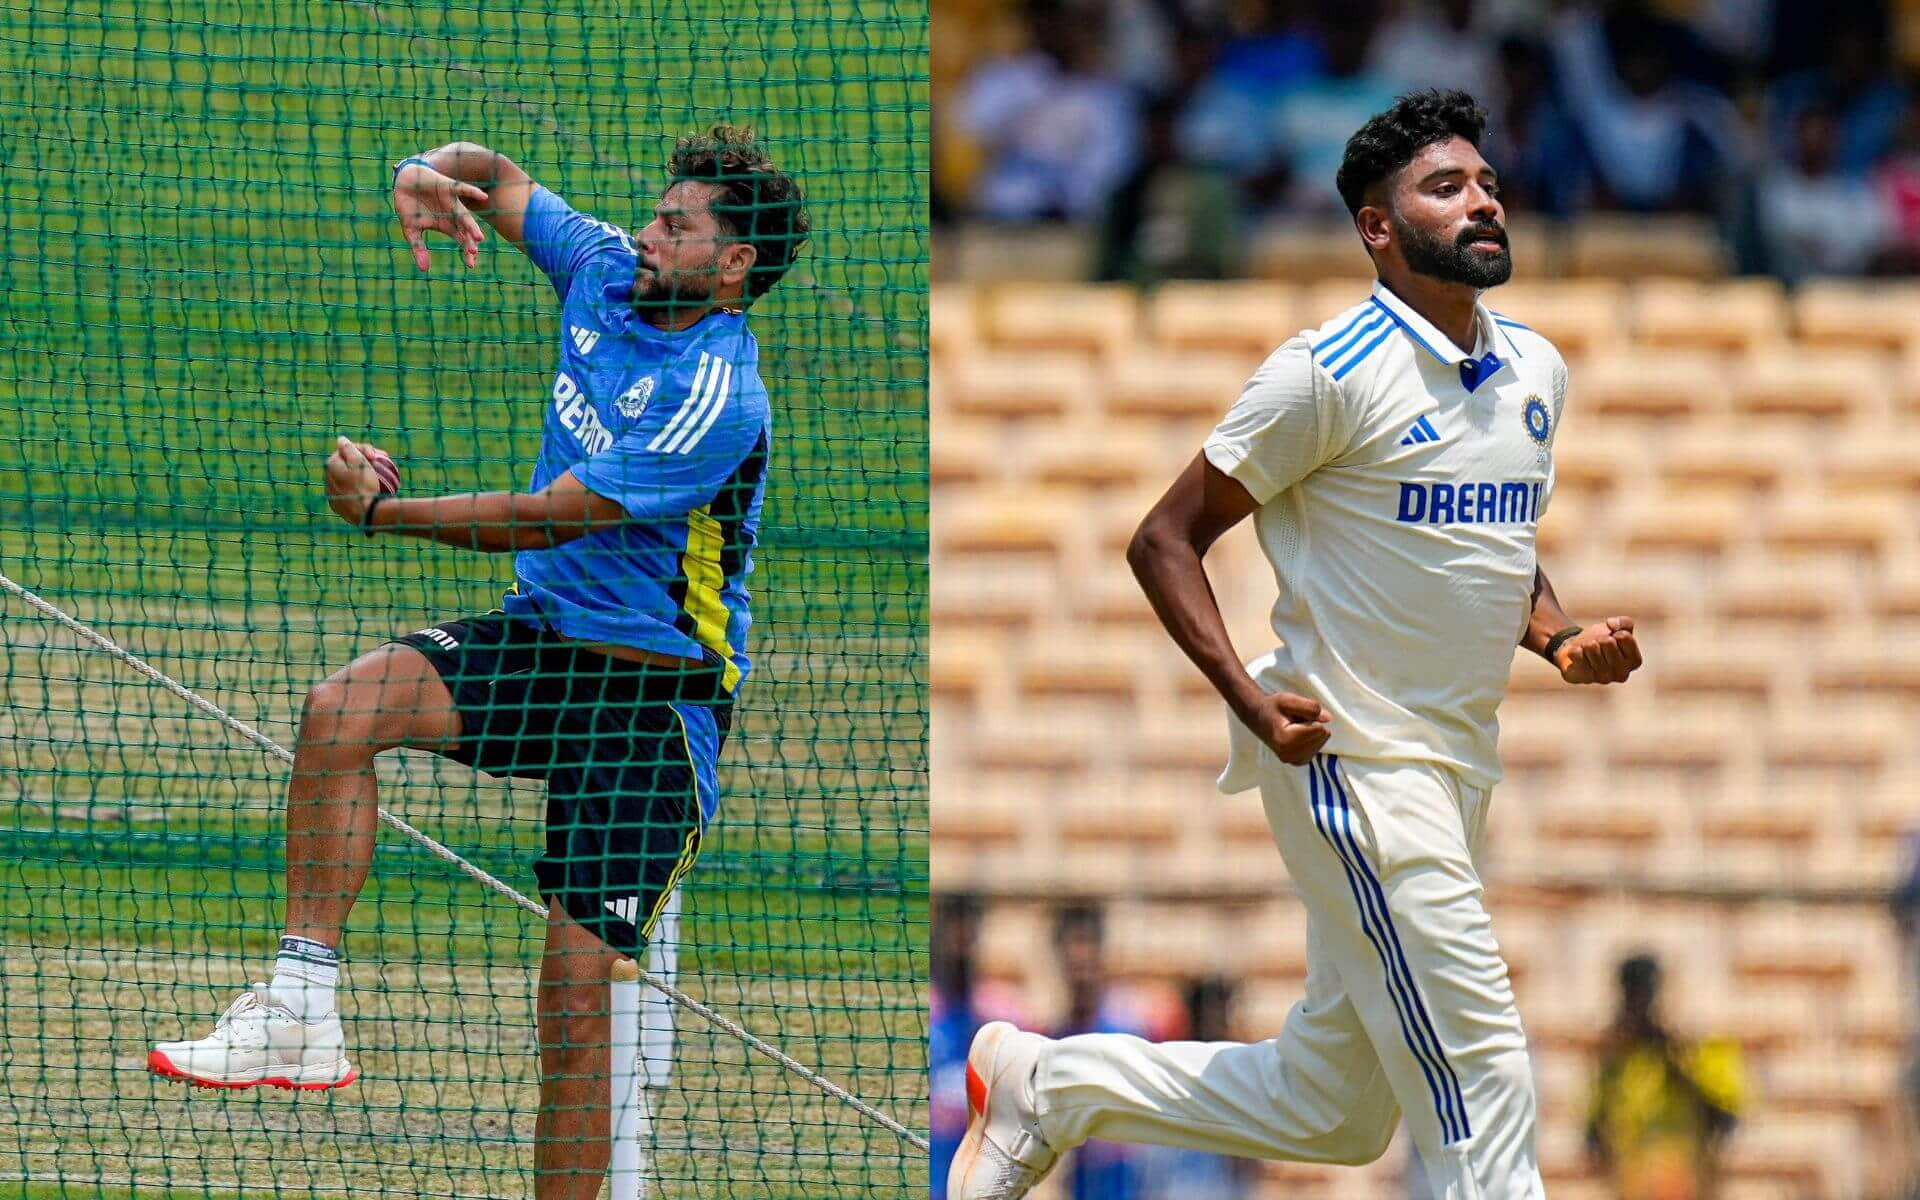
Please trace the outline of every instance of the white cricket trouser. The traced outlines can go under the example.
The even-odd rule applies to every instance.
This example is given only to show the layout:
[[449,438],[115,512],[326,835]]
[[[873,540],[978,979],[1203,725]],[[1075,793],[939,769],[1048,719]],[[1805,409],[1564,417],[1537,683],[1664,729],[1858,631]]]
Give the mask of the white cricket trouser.
[[1544,1196],[1535,1152],[1535,1098],[1526,1045],[1505,965],[1492,933],[1475,861],[1489,796],[1441,766],[1321,755],[1307,768],[1267,761],[1260,777],[1268,820],[1309,915],[1309,967],[1305,998],[1292,1009],[1278,1038],[1256,1043],[1151,1043],[1127,1035],[1093,1034],[1062,1039],[1042,1055],[1035,1079],[1041,1133],[1063,1151],[1091,1138],[1162,1144],[1252,1157],[1358,1165],[1382,1155],[1403,1112],[1439,1200],[1530,1200]]

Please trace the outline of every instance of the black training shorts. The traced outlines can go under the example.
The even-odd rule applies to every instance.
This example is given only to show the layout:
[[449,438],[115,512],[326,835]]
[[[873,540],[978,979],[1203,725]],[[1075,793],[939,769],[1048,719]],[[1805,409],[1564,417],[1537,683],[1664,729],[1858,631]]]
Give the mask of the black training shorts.
[[441,754],[490,774],[540,779],[548,783],[545,853],[533,864],[542,893],[614,949],[636,957],[643,950],[664,902],[697,857],[704,828],[718,807],[717,760],[731,721],[731,702],[720,689],[718,669],[682,670],[626,661],[585,649],[530,621],[497,612],[442,623],[394,640],[426,655],[447,687],[462,720],[462,738]]

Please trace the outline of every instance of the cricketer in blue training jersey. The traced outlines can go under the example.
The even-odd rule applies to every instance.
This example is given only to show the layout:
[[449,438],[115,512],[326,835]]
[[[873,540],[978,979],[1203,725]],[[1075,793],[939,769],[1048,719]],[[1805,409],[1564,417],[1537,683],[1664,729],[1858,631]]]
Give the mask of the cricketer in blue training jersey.
[[419,271],[429,270],[428,231],[456,238],[468,268],[478,266],[483,220],[543,269],[560,298],[560,365],[547,395],[540,453],[528,491],[408,496],[387,489],[364,448],[342,435],[326,465],[326,504],[355,529],[516,556],[516,583],[497,611],[440,622],[366,651],[307,692],[286,808],[286,926],[272,978],[230,1003],[207,1036],[154,1045],[148,1067],[162,1076],[222,1087],[341,1088],[358,1078],[336,1006],[339,940],[375,852],[376,754],[398,746],[430,751],[490,773],[546,782],[545,849],[532,868],[548,912],[539,983],[540,1108],[534,1134],[534,1200],[555,1200],[601,1187],[609,1161],[609,977],[619,960],[644,953],[719,804],[717,764],[747,661],[749,575],[770,450],[769,401],[743,312],[789,270],[810,229],[800,191],[743,129],[722,126],[677,142],[652,216],[635,235],[577,213],[503,155],[471,143],[453,143],[395,165],[392,202]]
[[762,504],[770,438],[768,394],[759,376],[757,344],[743,314],[717,308],[683,331],[662,331],[633,308],[636,250],[626,232],[573,210],[554,193],[535,187],[524,224],[526,252],[549,276],[562,302],[560,359],[544,421],[541,451],[530,483],[536,492],[570,470],[588,490],[619,502],[632,520],[547,548],[521,551],[516,557],[516,589],[503,601],[507,613],[543,620],[570,638],[620,644],[719,664],[729,694],[748,670],[746,637],[750,622],[746,582]]

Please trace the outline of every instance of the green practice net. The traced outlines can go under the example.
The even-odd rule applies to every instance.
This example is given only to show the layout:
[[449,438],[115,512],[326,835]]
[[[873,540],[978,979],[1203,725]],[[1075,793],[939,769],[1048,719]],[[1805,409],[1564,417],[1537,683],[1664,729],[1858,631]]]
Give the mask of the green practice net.
[[[926,10],[920,3],[541,0],[493,7],[449,3],[0,0],[0,563],[1,573],[279,746],[292,749],[309,687],[389,638],[496,607],[513,580],[513,556],[355,533],[326,508],[321,466],[341,433],[391,451],[412,497],[528,489],[564,335],[553,288],[530,261],[490,233],[473,270],[439,237],[430,275],[415,271],[389,203],[391,162],[455,140],[494,146],[580,210],[632,230],[647,222],[675,135],[744,123],[804,189],[815,232],[795,271],[751,310],[774,428],[752,589],[752,661],[719,766],[720,808],[666,930],[675,985],[913,1131],[926,1129]],[[341,1090],[196,1090],[148,1072],[152,1042],[204,1034],[232,997],[270,973],[284,912],[286,762],[11,591],[0,608],[0,1193],[30,1196],[531,1196],[539,1072],[533,1007],[544,923],[422,848],[385,830],[344,940],[340,1008],[359,1081]],[[699,1016],[680,1010],[646,1097],[636,1195],[798,1197],[925,1195],[925,1151]],[[544,846],[546,787],[403,749],[376,759],[380,804],[520,892],[538,898],[532,863]]]

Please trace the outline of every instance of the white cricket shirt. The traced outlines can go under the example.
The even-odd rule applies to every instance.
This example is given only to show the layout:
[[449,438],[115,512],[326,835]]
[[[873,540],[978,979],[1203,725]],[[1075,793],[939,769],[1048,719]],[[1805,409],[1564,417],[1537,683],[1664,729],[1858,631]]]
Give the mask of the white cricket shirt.
[[[1535,531],[1554,484],[1551,451],[1566,393],[1565,361],[1544,337],[1476,303],[1476,347],[1470,356],[1387,289],[1377,283],[1370,300],[1285,343],[1260,367],[1203,447],[1210,463],[1242,484],[1259,506],[1254,525],[1280,586],[1271,621],[1280,645],[1248,666],[1261,686],[1316,698],[1333,714],[1326,752],[1352,757],[1422,760],[1454,767],[1474,786],[1489,787],[1499,779],[1496,710],[1505,692],[1513,651],[1528,621],[1536,561]],[[1219,783],[1229,793],[1255,786],[1261,761],[1275,761],[1250,730],[1233,718],[1232,757]]]

